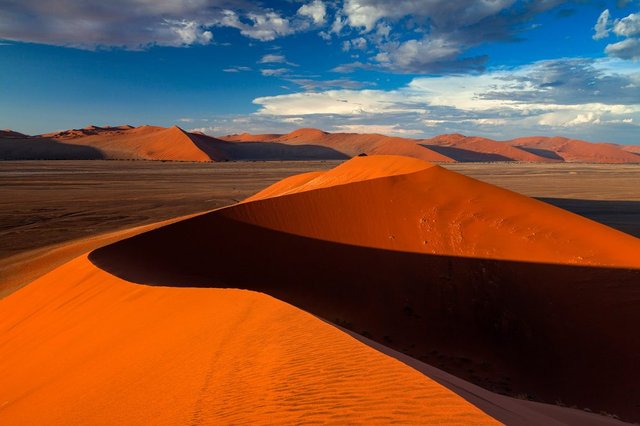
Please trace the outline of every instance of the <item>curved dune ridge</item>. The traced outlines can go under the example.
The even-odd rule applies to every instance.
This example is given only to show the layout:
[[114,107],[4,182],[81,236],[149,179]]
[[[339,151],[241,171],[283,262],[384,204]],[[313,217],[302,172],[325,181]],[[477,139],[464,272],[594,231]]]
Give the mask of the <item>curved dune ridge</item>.
[[153,160],[211,161],[212,159],[222,157],[221,153],[212,146],[203,147],[198,145],[188,133],[176,126],[165,128],[154,126],[143,126],[136,128],[127,127],[105,128],[98,128],[92,126],[79,132],[67,135],[63,132],[60,139],[69,144],[80,144],[92,147],[99,150],[107,159],[127,158]]
[[0,303],[1,360],[0,423],[6,424],[202,424],[330,422],[337,423],[397,421],[416,424],[493,424],[497,422],[460,397],[416,371],[368,347],[309,314],[261,293],[238,290],[142,287],[126,282],[98,269],[83,256],[46,275]]
[[[513,394],[527,393],[539,401],[561,402],[638,420],[638,340],[633,327],[640,322],[639,310],[640,240],[559,209],[412,158],[375,156],[354,158],[331,171],[309,173],[285,179],[237,205],[180,221],[98,249],[54,270],[0,302],[0,424],[43,423],[150,423],[161,419],[169,423],[285,423],[315,421],[334,423],[490,424],[500,417],[525,425],[530,418],[515,405],[483,395],[487,413],[412,368],[361,343],[309,313],[341,325],[491,389]],[[509,412],[509,418],[494,414],[496,407]],[[592,416],[593,425],[609,420]]]
[[[234,219],[267,228],[308,237],[373,248],[434,254],[505,260],[627,267],[640,267],[640,240],[569,212],[533,199],[415,159],[391,156],[357,157],[330,171],[306,174],[285,179],[246,200],[251,201],[267,198],[260,206],[242,204],[229,211]],[[360,182],[358,189],[342,188],[278,200],[272,197]],[[349,206],[368,206],[355,220]],[[309,205],[327,205],[325,209],[308,213]],[[379,178],[385,180],[368,182]]]

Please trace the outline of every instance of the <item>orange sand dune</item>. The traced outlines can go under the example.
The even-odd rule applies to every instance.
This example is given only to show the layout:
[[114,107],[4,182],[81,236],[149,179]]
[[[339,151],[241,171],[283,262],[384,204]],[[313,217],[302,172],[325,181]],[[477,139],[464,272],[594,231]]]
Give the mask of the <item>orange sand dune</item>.
[[554,159],[547,158],[504,143],[481,137],[469,137],[459,134],[451,134],[447,135],[440,135],[430,139],[426,139],[419,141],[420,144],[450,157],[457,161],[464,162],[503,161],[544,162],[554,161]]
[[606,143],[594,143],[560,137],[522,137],[506,142],[512,145],[550,159],[572,162],[622,163],[635,163],[639,162],[638,156],[623,149],[618,145]]
[[[244,140],[245,135],[234,135],[234,138],[228,138],[217,139],[206,135],[190,134],[192,139],[206,146],[212,146],[224,155],[228,159],[236,161],[254,161],[289,160],[293,161],[298,160],[332,160],[347,159],[348,156],[330,147],[308,143],[294,145],[280,142],[269,138],[274,135],[260,135],[259,141],[251,140]],[[239,140],[228,140],[235,138]]]
[[427,161],[444,162],[453,162],[451,158],[419,145],[414,140],[396,137],[391,137],[379,134],[330,133],[315,129],[303,128],[284,135],[255,135],[245,134],[224,136],[219,138],[224,140],[242,142],[254,141],[261,142],[273,142],[291,145],[309,145],[326,147],[337,151],[348,157],[354,157],[362,154],[371,155],[382,155],[387,154],[400,155],[417,158]]
[[108,127],[89,126],[83,129],[77,129],[31,137],[17,138],[0,137],[0,159],[18,160],[23,159],[116,159],[194,161],[214,161],[227,160],[223,153],[217,149],[213,143],[202,143],[192,135],[175,126],[168,128],[152,126],[143,126],[136,128],[130,126]]
[[626,146],[620,145],[621,148],[626,151],[638,154],[640,154],[640,146],[636,145],[632,145]]
[[122,278],[145,284],[245,288],[264,292],[414,356],[489,388],[509,394],[528,394],[541,401],[566,403],[640,419],[640,414],[631,401],[640,397],[637,383],[639,343],[632,328],[639,322],[640,240],[552,206],[415,159],[398,157],[375,156],[356,158],[329,172],[307,174],[286,179],[240,204],[155,230],[95,251],[89,258],[101,267]]
[[284,135],[272,134],[252,135],[247,133],[223,136],[218,138],[230,142],[276,142],[288,144],[309,144],[330,147],[337,150],[350,157],[356,156],[360,154],[401,155],[418,158],[426,161],[449,162],[453,161],[466,162],[509,161],[537,162],[576,161],[602,163],[639,163],[638,157],[628,153],[631,149],[620,145],[588,142],[558,137],[535,137],[521,138],[503,142],[480,137],[453,134],[441,135],[428,139],[420,140],[386,136],[377,134],[329,133],[316,129],[303,128]]
[[[253,217],[250,211],[244,212],[244,206],[236,206],[234,218],[267,228],[309,237],[362,246],[431,254],[539,262],[634,267],[640,267],[640,240],[629,235],[542,202],[418,160],[392,156],[358,157],[329,171],[302,175],[305,179],[294,187],[289,181],[300,179],[298,175],[284,180],[249,198],[248,201],[288,194],[387,177],[388,185],[379,182],[363,183],[358,192],[348,199],[349,204],[369,205],[366,214],[354,224],[351,215],[337,215],[329,208],[312,219],[306,212],[296,217],[305,201],[297,198],[289,199],[297,205],[291,209],[281,205],[284,201],[274,199],[265,201],[259,217]],[[406,226],[389,228],[387,239],[384,231],[372,234],[370,229],[395,223],[394,215],[401,215]],[[308,195],[318,204],[323,197],[331,198],[343,188],[333,188],[332,194],[316,193]],[[389,209],[386,193],[393,199],[393,210]],[[286,215],[275,213],[275,203]],[[425,200],[424,206],[419,206],[415,200]]]
[[88,126],[82,129],[74,129],[34,136],[28,136],[8,130],[0,131],[0,159],[7,160],[36,159],[119,159],[189,161],[331,160],[344,159],[360,155],[401,155],[434,162],[452,162],[519,161],[532,162],[577,161],[603,163],[635,163],[640,162],[634,148],[615,144],[593,143],[563,138],[530,137],[501,142],[479,137],[469,137],[458,134],[442,135],[429,139],[418,140],[374,134],[330,133],[317,129],[302,128],[287,134],[270,134],[254,135],[247,133],[229,135],[216,138],[197,132],[187,132],[176,126],[169,128],[154,126],[135,127],[124,125],[113,127]]
[[49,133],[41,135],[39,136],[56,139],[74,139],[88,136],[112,134],[113,135],[126,133],[126,131],[134,129],[134,127],[129,125],[117,126],[107,126],[103,127],[92,125],[86,127],[81,129],[72,129]]
[[151,160],[209,161],[224,159],[223,155],[213,147],[201,145],[194,142],[188,133],[176,126],[165,128],[153,126],[143,126],[136,128],[109,128],[105,131],[98,131],[94,128],[90,128],[89,133],[81,137],[76,136],[64,139],[66,143],[85,145],[98,149],[107,158],[117,159],[127,158]]
[[[362,344],[300,308],[413,356],[433,363],[491,389],[618,414],[632,420],[640,419],[637,383],[640,347],[634,328],[639,322],[640,240],[556,208],[410,157],[374,156],[353,159],[332,170],[287,178],[240,204],[177,222],[98,249],[54,270],[0,302],[0,424],[139,423],[297,423],[307,421],[338,423],[408,423],[475,424],[495,422],[490,416],[426,376]],[[439,380],[464,395],[495,417],[524,425],[546,412],[552,425],[572,412],[511,403],[441,375]],[[608,421],[594,416],[594,424]]]
[[158,288],[133,285],[98,269],[83,255],[0,302],[0,373],[4,385],[0,387],[0,421],[3,425],[36,424],[285,424],[306,422],[363,423],[457,424],[462,425],[493,424],[499,423],[460,397],[415,370],[364,345],[313,316],[261,293],[238,290],[181,288]]

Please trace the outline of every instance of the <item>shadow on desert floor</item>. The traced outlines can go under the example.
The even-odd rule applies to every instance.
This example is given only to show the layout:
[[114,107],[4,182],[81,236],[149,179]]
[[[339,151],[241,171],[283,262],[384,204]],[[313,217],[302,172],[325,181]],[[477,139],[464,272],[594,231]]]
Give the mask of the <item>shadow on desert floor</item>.
[[542,197],[537,199],[588,218],[640,238],[640,201],[612,200],[597,200],[562,198],[548,198]]

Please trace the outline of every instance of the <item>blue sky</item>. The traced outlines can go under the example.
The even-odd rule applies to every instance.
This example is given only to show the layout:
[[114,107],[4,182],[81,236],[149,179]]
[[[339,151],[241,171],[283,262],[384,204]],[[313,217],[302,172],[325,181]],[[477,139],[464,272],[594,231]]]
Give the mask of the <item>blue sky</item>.
[[375,132],[415,137],[455,132],[505,139],[525,135],[559,135],[594,140],[640,145],[640,0],[601,1],[429,0],[317,0],[266,2],[236,0],[69,0],[0,0],[0,127],[34,134],[89,125],[151,124],[198,129],[214,135],[238,132],[285,132],[300,127],[319,127],[329,131]]

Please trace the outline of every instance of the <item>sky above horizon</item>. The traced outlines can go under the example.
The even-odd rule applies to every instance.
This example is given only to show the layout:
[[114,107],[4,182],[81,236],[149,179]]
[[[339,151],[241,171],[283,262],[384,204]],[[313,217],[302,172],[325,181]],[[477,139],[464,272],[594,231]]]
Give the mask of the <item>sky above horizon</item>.
[[215,135],[244,132],[261,133],[284,133],[300,127],[315,127],[334,132],[380,133],[410,137],[427,137],[444,133],[459,133],[502,139],[531,135],[552,135],[628,144],[640,144],[640,0],[595,1],[437,0],[298,0],[280,1],[210,0],[0,0],[0,127],[32,134],[96,125],[174,125]]

